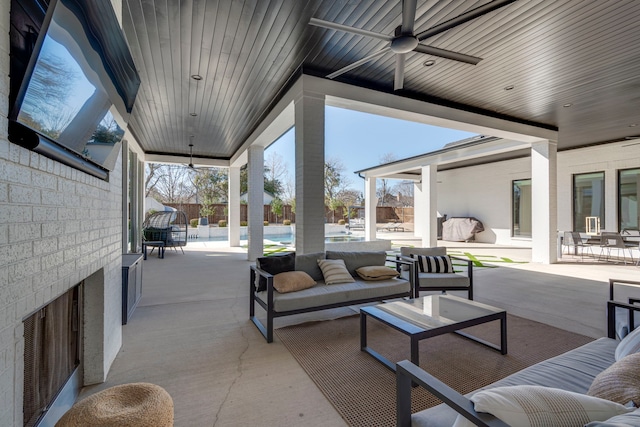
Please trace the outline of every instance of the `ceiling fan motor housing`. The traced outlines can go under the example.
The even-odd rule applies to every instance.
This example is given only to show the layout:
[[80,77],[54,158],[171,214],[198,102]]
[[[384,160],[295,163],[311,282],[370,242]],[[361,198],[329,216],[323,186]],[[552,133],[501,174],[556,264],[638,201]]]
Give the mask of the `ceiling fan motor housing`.
[[403,35],[393,39],[390,45],[390,49],[395,53],[400,54],[404,54],[412,51],[416,48],[418,44],[418,40],[415,36],[411,35]]

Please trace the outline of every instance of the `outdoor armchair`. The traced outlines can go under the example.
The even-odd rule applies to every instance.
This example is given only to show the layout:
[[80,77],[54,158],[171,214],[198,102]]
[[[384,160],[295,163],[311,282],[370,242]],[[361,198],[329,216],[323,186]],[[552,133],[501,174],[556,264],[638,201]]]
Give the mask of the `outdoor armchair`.
[[[445,247],[422,248],[408,247],[401,247],[398,259],[402,259],[413,263],[411,267],[403,267],[401,273],[402,277],[408,278],[413,274],[413,282],[415,285],[415,297],[418,297],[420,291],[467,291],[469,300],[473,300],[473,262],[468,259],[447,255]],[[441,272],[442,269],[435,268],[431,269],[423,263],[422,265],[418,256],[431,257],[446,257],[467,263],[466,275],[457,273],[450,269],[451,272]]]

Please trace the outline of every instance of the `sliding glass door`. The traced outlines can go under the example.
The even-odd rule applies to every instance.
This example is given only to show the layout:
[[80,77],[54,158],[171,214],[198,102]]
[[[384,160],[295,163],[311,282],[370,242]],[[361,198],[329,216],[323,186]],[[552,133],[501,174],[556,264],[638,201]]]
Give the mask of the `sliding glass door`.
[[619,230],[639,230],[640,222],[640,218],[638,210],[638,197],[640,194],[640,169],[631,169],[627,170],[620,170],[618,174],[618,222]]
[[532,204],[531,179],[525,179],[523,180],[514,180],[512,187],[512,236],[517,237],[531,237],[532,229]]
[[573,231],[586,232],[586,217],[597,217],[602,227],[605,223],[605,213],[604,172],[593,172],[595,173],[577,174],[573,176]]

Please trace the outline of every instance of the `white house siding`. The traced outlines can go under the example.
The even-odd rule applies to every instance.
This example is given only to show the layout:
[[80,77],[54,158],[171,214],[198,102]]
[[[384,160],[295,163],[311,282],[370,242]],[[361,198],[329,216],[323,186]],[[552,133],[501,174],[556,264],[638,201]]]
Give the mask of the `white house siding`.
[[121,283],[122,223],[121,194],[122,182],[120,163],[110,175],[109,182],[100,180],[8,142],[7,129],[9,82],[9,36],[10,0],[0,0],[0,426],[22,426],[23,362],[23,318],[91,275],[85,287],[85,383],[102,382],[121,345]]
[[[486,230],[476,236],[476,241],[508,245],[531,246],[531,239],[515,238],[511,237],[511,203],[512,181],[531,178],[531,158],[524,158],[440,172],[438,174],[438,211],[450,217],[471,216],[481,220]],[[557,181],[558,185],[558,230],[572,230],[572,178],[573,174],[601,171],[605,172],[606,223],[601,228],[609,230],[617,230],[617,170],[640,167],[640,145],[630,145],[638,140],[559,152]]]

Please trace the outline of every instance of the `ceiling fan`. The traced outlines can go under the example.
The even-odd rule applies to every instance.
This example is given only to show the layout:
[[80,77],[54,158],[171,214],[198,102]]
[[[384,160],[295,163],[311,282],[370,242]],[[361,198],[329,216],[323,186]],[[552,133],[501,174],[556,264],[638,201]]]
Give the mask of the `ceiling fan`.
[[342,31],[390,42],[384,48],[326,76],[332,79],[362,65],[391,51],[396,55],[394,90],[402,89],[404,84],[406,54],[413,51],[469,64],[476,65],[482,58],[427,45],[420,43],[428,38],[436,35],[514,2],[515,0],[494,0],[464,13],[456,17],[416,34],[414,30],[417,0],[402,0],[402,24],[397,27],[393,36],[388,35],[315,18],[311,18],[310,24],[315,26]]
[[193,161],[193,148],[194,144],[192,143],[189,144],[189,148],[190,154],[189,152],[190,157],[190,161],[188,165],[184,165],[186,166],[193,170],[206,169],[210,169],[207,167],[202,167],[202,168],[194,166]]

